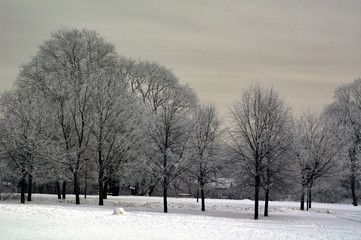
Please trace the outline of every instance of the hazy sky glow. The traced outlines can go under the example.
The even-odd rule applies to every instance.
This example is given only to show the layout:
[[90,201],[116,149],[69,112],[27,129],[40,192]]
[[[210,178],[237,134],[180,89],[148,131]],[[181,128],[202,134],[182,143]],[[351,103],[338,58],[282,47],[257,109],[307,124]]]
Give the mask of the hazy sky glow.
[[213,101],[222,112],[253,82],[258,82],[265,87],[273,86],[297,113],[309,109],[313,111],[321,111],[322,107],[331,101],[335,88],[344,83],[352,82],[354,78],[361,76],[361,0],[301,0],[251,0],[217,1],[207,0],[160,1],[144,0],[110,0],[106,1],[90,0],[63,1],[41,0],[0,0],[0,91],[11,88],[12,84],[18,73],[20,65],[30,61],[32,55],[36,54],[39,45],[45,40],[49,38],[51,33],[63,26],[95,30],[109,42],[113,43],[120,55],[137,59],[153,60],[172,69],[183,83],[187,83],[196,90],[201,101]]

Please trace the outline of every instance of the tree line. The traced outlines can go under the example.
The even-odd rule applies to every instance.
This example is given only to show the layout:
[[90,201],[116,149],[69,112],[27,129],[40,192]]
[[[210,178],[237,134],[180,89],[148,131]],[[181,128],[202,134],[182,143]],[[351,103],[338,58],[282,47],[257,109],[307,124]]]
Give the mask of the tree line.
[[205,211],[205,186],[227,176],[236,179],[239,186],[248,186],[252,188],[255,205],[254,219],[258,218],[260,193],[263,189],[265,204],[264,215],[268,217],[268,203],[272,192],[286,191],[299,184],[300,210],[311,208],[313,186],[318,179],[340,174],[350,186],[353,204],[357,206],[357,194],[360,172],[361,108],[361,78],[355,79],[352,83],[339,87],[335,92],[334,102],[328,105],[321,114],[304,113],[300,116],[294,116],[290,108],[274,89],[266,89],[257,84],[251,85],[229,109],[229,121],[222,123],[213,103],[201,104],[194,90],[187,85],[181,84],[173,72],[156,62],[129,59],[118,55],[113,45],[107,42],[94,31],[62,28],[41,44],[38,51],[30,61],[22,66],[12,89],[2,94],[0,100],[0,135],[2,177],[7,176],[19,183],[21,195],[21,203],[25,203],[25,194],[30,202],[33,182],[40,179],[44,182],[55,182],[59,198],[61,182],[65,199],[66,182],[73,182],[76,204],[80,204],[80,173],[89,163],[96,173],[99,191],[99,205],[103,205],[109,183],[113,179],[125,178],[144,186],[144,194],[150,194],[157,185],[162,187],[164,212],[168,211],[167,197],[169,188],[185,175],[198,183],[202,201],[202,211]]

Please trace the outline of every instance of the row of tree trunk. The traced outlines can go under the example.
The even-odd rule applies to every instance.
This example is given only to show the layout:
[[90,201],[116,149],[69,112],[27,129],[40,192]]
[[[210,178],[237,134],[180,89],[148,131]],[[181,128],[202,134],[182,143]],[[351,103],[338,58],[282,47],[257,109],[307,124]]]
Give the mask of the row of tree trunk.
[[[33,183],[33,179],[32,175],[29,174],[28,177],[28,183],[26,183],[26,176],[23,176],[20,181],[21,197],[21,203],[24,204],[25,202],[25,195],[27,192],[27,201],[32,201]],[[56,181],[56,190],[58,198],[59,199],[66,199],[66,181],[63,181],[62,188],[62,192],[61,190],[59,181]]]

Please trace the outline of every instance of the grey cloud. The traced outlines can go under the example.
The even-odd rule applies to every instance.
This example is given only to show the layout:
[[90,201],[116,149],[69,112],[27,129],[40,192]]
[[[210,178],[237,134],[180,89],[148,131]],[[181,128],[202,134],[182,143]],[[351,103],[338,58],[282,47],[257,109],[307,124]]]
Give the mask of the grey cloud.
[[19,64],[29,61],[30,56],[36,53],[38,45],[49,37],[51,32],[62,26],[95,29],[108,41],[114,43],[119,53],[129,57],[155,60],[173,69],[182,82],[186,82],[196,89],[202,99],[213,99],[220,108],[225,109],[224,105],[238,97],[241,91],[255,80],[268,87],[274,85],[280,92],[296,109],[311,106],[319,111],[322,104],[332,99],[333,91],[337,84],[351,81],[360,75],[361,57],[361,18],[360,14],[361,4],[359,0],[338,1],[334,0],[311,1],[265,0],[250,1],[242,0],[209,1],[203,0],[196,1],[114,0],[104,2],[95,0],[59,1],[21,1],[0,0],[0,50],[1,88],[9,86],[6,82],[15,80]]

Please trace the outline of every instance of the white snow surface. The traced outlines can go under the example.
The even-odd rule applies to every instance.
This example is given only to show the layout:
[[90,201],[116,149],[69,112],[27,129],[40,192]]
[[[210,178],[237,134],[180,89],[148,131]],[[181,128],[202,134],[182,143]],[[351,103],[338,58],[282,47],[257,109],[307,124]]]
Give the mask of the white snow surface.
[[[206,212],[200,212],[200,204],[193,198],[168,198],[169,213],[163,213],[161,197],[139,197],[131,196],[109,197],[105,202],[105,206],[97,206],[97,196],[89,196],[85,199],[81,199],[81,205],[74,205],[74,196],[68,195],[66,200],[58,200],[56,196],[39,194],[33,194],[33,201],[20,204],[18,200],[9,200],[0,202],[0,240],[15,239],[108,239],[205,239],[209,240],[218,239],[226,240],[237,239],[285,239],[289,240],[310,239],[361,239],[361,206],[355,207],[351,205],[314,203],[310,211],[300,211],[298,202],[270,202],[269,217],[263,217],[263,202],[260,203],[260,216],[258,220],[253,220],[253,200],[236,200],[206,199]],[[113,215],[113,209],[122,207],[125,211],[126,215]]]

